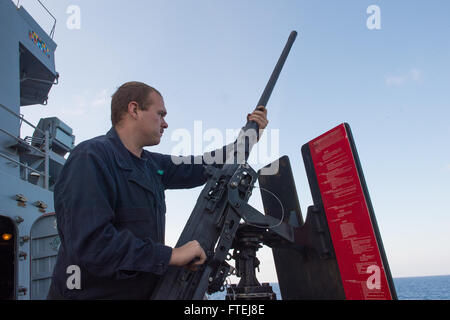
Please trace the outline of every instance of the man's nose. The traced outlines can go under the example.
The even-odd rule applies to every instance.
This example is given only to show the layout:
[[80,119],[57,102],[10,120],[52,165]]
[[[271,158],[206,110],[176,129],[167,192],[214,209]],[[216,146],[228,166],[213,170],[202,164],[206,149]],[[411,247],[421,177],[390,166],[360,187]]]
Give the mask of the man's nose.
[[163,118],[163,124],[162,124],[164,129],[168,128],[168,124]]

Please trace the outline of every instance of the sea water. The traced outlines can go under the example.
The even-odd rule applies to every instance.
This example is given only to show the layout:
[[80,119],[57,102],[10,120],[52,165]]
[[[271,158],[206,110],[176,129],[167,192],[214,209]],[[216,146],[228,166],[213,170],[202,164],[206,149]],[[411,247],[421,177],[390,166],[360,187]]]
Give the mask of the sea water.
[[398,278],[394,278],[394,283],[399,300],[450,300],[450,275],[446,275],[444,276],[436,276],[416,277]]
[[[409,277],[401,278],[394,278],[394,283],[399,301],[400,300],[450,300],[450,275],[446,275],[442,276]],[[224,300],[227,292],[219,292],[212,295],[208,296],[209,299],[214,300]],[[278,299],[281,300],[281,295],[278,283],[271,283],[272,288]]]

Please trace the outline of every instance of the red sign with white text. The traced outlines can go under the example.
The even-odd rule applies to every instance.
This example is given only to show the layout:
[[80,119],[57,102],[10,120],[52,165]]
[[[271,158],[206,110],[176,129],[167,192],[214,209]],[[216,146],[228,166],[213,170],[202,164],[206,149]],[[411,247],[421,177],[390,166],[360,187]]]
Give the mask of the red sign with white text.
[[368,207],[347,132],[344,123],[308,143],[309,146],[325,211],[346,298],[354,300],[383,299],[392,299],[386,275]]

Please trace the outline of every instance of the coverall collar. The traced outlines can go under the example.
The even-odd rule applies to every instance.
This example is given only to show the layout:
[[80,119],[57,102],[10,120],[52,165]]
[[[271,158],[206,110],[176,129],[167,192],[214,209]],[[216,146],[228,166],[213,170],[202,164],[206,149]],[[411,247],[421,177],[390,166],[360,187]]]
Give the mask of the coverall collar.
[[[135,166],[130,154],[129,150],[124,146],[118,134],[114,127],[112,127],[107,133],[106,135],[108,139],[110,139],[114,146],[114,153],[119,166],[124,169],[129,170],[133,170]],[[145,153],[144,151],[143,154]]]
[[[131,171],[127,179],[138,184],[142,187],[155,194],[155,191],[151,184],[149,180],[143,178],[141,172],[137,168],[133,160],[129,151],[123,144],[118,134],[113,126],[106,135],[108,139],[112,142],[113,146],[114,153],[117,163],[122,169]],[[143,152],[144,157],[146,157],[145,152]]]

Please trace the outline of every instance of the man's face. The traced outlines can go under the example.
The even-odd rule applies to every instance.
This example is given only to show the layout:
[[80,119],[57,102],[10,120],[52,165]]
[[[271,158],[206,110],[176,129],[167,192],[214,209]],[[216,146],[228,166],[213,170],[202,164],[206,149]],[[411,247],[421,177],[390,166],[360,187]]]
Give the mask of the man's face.
[[152,101],[152,104],[148,106],[147,110],[138,109],[138,129],[142,135],[142,143],[146,146],[151,146],[159,144],[164,131],[168,126],[164,118],[167,114],[167,111],[164,105],[164,102],[161,96],[155,92],[151,92],[149,96],[149,100]]

